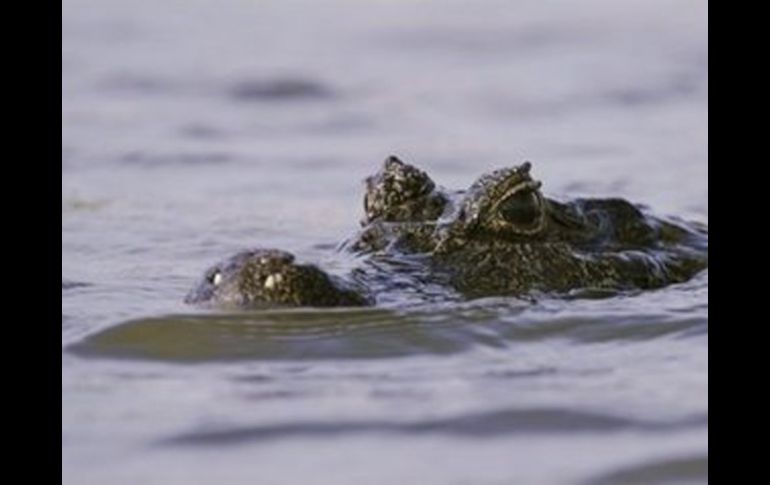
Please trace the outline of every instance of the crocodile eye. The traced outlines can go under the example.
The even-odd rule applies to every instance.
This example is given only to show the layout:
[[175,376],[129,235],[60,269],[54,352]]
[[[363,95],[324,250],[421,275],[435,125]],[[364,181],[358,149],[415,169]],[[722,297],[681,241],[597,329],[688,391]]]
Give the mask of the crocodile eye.
[[536,225],[540,219],[541,213],[541,204],[536,192],[529,190],[520,190],[511,195],[498,205],[498,213],[505,221],[514,225],[524,227],[528,227]]

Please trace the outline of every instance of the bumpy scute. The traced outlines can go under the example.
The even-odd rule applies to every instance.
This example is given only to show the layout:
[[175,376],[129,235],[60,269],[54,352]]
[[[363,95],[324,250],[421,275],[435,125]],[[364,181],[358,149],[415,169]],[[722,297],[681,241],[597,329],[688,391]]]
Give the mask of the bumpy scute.
[[436,218],[442,213],[446,200],[443,194],[435,190],[435,184],[425,172],[403,162],[396,157],[392,156],[385,160],[382,168],[379,172],[365,180],[366,188],[364,199],[364,207],[365,217],[361,224],[365,225],[378,220],[393,222],[422,221]]

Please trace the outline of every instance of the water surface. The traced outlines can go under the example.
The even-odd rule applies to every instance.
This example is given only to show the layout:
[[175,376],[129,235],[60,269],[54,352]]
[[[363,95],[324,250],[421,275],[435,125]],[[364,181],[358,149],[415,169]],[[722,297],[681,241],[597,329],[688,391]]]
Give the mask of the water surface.
[[660,290],[603,299],[576,300],[491,298],[451,304],[392,305],[371,309],[288,309],[223,314],[186,307],[181,300],[206,266],[251,245],[281,247],[333,270],[344,264],[331,249],[355,230],[362,213],[362,180],[392,153],[427,170],[440,185],[462,189],[484,171],[530,159],[546,194],[557,196],[620,196],[647,204],[656,212],[708,223],[707,176],[707,11],[702,1],[582,1],[343,1],[64,0],[62,10],[62,448],[64,484],[352,483],[501,484],[706,482],[708,466],[708,270],[691,281]]

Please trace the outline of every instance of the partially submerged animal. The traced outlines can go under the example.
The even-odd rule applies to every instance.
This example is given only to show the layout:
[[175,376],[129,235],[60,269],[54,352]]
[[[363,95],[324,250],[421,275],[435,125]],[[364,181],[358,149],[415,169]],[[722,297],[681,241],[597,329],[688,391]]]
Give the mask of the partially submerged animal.
[[200,283],[187,295],[186,302],[246,307],[278,305],[301,306],[350,306],[371,305],[387,300],[390,293],[402,293],[430,300],[451,300],[489,296],[522,296],[542,293],[565,295],[651,289],[686,281],[708,266],[708,231],[705,225],[650,216],[643,208],[618,198],[598,199],[585,198],[562,202],[546,197],[540,192],[541,183],[530,176],[530,162],[484,174],[465,191],[449,191],[438,187],[424,171],[390,156],[379,172],[367,179],[362,230],[339,247],[339,252],[361,256],[358,266],[346,275],[332,275],[314,265],[296,263],[293,254],[277,249],[257,249],[241,252],[210,268]]

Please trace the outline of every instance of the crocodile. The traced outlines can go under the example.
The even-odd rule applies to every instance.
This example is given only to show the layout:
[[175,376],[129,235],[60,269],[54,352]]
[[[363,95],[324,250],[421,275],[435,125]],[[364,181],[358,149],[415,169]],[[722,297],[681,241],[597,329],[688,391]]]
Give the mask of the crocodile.
[[403,300],[404,295],[429,301],[450,301],[495,296],[533,297],[544,294],[556,296],[613,295],[623,292],[654,289],[689,280],[708,266],[708,227],[703,224],[653,215],[647,207],[618,198],[578,198],[564,201],[542,195],[541,182],[532,178],[530,161],[484,174],[465,190],[451,191],[438,186],[423,170],[390,155],[379,171],[365,180],[364,213],[360,230],[337,247],[338,255],[352,257],[357,263],[344,274],[332,274],[316,265],[299,263],[293,254],[279,249],[257,248],[242,251],[209,268],[185,298],[186,303],[242,307],[285,306],[363,306]]

